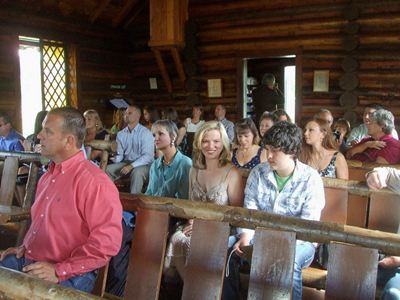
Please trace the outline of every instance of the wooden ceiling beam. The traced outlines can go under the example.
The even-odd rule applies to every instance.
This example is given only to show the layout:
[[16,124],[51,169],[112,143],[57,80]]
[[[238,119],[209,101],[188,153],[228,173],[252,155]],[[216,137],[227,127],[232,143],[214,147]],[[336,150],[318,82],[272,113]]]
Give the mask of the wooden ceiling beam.
[[178,73],[178,75],[182,84],[183,89],[185,86],[186,77],[182,63],[178,49],[176,47],[172,47],[171,50],[172,54]]
[[103,0],[99,6],[94,10],[90,16],[90,19],[92,23],[95,22],[95,21],[101,14],[109,4],[112,0]]
[[124,6],[120,11],[113,21],[112,24],[113,27],[117,27],[121,22],[122,20],[126,15],[133,7],[138,1],[139,0],[127,0]]
[[132,23],[145,7],[149,4],[149,0],[144,0],[135,12],[133,16],[125,23],[124,28],[125,29],[127,29],[130,24]]
[[172,93],[172,84],[169,76],[165,65],[161,55],[160,51],[153,49],[152,49],[155,55],[157,63],[158,64],[163,78],[166,86],[169,93]]

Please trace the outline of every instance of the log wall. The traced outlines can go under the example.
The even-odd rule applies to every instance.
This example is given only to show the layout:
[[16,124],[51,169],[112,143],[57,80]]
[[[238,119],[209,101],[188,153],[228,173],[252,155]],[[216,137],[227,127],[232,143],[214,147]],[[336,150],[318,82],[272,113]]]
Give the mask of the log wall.
[[[358,115],[354,124],[361,124],[364,105],[373,102],[379,102],[392,111],[398,120],[400,115],[400,50],[399,30],[400,14],[398,1],[352,1],[359,7],[359,16],[354,21],[358,26],[358,31],[354,34],[349,34],[349,21],[344,17],[350,2],[345,0],[307,1],[232,1],[228,4],[224,1],[206,0],[190,0],[189,5],[189,21],[196,23],[198,27],[196,34],[200,56],[195,62],[200,68],[201,72],[193,77],[200,82],[199,93],[206,108],[206,117],[212,119],[213,107],[218,103],[223,103],[228,106],[228,118],[236,120],[237,103],[236,92],[236,56],[239,51],[286,49],[299,47],[303,48],[302,77],[302,97],[303,111],[302,118],[308,118],[321,108],[326,108],[332,111],[335,118],[342,117],[347,111],[352,110]],[[354,91],[358,98],[358,104],[353,108],[343,108],[340,104],[340,97],[345,91],[339,86],[340,79],[345,73],[342,67],[342,60],[348,57],[355,58],[359,63],[359,67],[354,73],[359,77],[359,84]],[[147,49],[144,48],[133,56],[135,75],[138,80],[145,82],[147,76],[157,73],[156,63],[150,64],[154,59]],[[314,70],[330,70],[329,92],[319,93],[313,92],[313,78]],[[207,98],[207,79],[221,78],[223,83],[223,98]],[[177,88],[178,82],[175,74],[174,100],[176,107],[186,110],[184,92]],[[344,39],[350,35],[358,39],[359,44],[356,49],[349,51],[343,49]],[[151,98],[146,92],[139,96],[138,103],[144,103]],[[173,65],[170,72],[174,75]]]
[[[221,102],[227,106],[228,118],[235,122],[238,118],[236,58],[239,51],[265,51],[300,48],[303,52],[302,69],[302,90],[297,102],[302,104],[302,121],[312,116],[319,108],[329,108],[337,119],[349,111],[355,112],[354,126],[362,122],[362,113],[365,105],[372,102],[379,102],[392,111],[398,120],[400,115],[400,39],[400,10],[397,0],[370,1],[326,0],[281,1],[237,0],[228,2],[221,0],[190,0],[188,9],[189,21],[193,26],[186,30],[186,46],[199,51],[194,53],[183,50],[181,57],[185,66],[191,63],[197,66],[196,72],[187,78],[197,80],[198,88],[194,91],[187,91],[179,79],[171,52],[161,51],[173,88],[173,93],[168,93],[154,55],[148,46],[150,36],[149,11],[146,7],[127,28],[106,29],[98,23],[74,23],[64,20],[52,21],[42,16],[36,19],[0,12],[0,19],[9,21],[0,30],[0,75],[3,80],[0,84],[0,108],[11,112],[17,118],[18,97],[15,93],[19,88],[15,82],[14,64],[10,61],[9,41],[11,33],[57,39],[76,44],[78,56],[78,106],[83,111],[90,108],[97,109],[106,124],[111,125],[111,107],[102,102],[114,97],[115,91],[110,91],[110,84],[127,84],[127,90],[120,92],[128,101],[142,106],[152,104],[161,111],[167,105],[172,105],[178,110],[181,119],[191,114],[191,103],[186,101],[189,95],[197,93],[205,109],[205,119],[214,119],[214,107]],[[358,99],[356,107],[344,108],[339,101],[345,90],[341,88],[340,81],[345,72],[342,66],[343,59],[350,57],[356,59],[360,66],[353,72],[360,82],[353,91]],[[313,70],[330,70],[329,92],[313,92]],[[207,79],[222,78],[223,94],[221,98],[209,98],[207,92]],[[348,14],[354,10],[348,9],[350,2],[358,7],[356,18],[349,20]],[[149,78],[157,78],[158,89],[150,89]],[[357,41],[354,49],[348,51],[350,43]],[[261,75],[264,70],[256,68]],[[349,37],[354,39],[346,43]]]

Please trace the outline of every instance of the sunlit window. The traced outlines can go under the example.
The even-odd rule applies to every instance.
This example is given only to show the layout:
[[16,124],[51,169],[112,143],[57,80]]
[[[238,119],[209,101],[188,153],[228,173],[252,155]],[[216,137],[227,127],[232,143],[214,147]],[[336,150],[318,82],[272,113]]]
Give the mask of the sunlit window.
[[21,94],[23,129],[23,134],[27,135],[32,133],[36,115],[40,110],[51,110],[52,108],[66,106],[68,105],[68,95],[66,65],[68,59],[66,59],[66,49],[61,43],[53,41],[42,40],[35,38],[20,36],[20,48],[19,52],[20,58],[21,90]]
[[295,84],[296,80],[295,76],[296,72],[296,67],[294,66],[288,66],[284,68],[285,88],[284,92],[285,98],[285,110],[289,115],[292,119],[294,123],[295,121],[295,104],[296,106],[295,99]]

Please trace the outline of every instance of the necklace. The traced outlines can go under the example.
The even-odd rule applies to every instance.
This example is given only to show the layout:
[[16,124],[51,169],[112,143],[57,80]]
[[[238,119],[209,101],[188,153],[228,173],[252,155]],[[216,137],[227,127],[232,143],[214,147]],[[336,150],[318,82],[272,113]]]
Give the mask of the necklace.
[[242,154],[243,152],[242,157],[245,158],[248,153],[251,152],[253,145],[252,145],[249,150],[245,151],[243,147]]
[[315,166],[317,171],[319,171],[319,167],[323,158],[324,158],[325,153],[324,149],[323,149],[321,158],[318,164],[316,164],[314,157],[311,153],[311,156],[312,160]]
[[164,159],[165,157],[164,155],[163,162],[164,164],[168,166],[170,166],[172,163],[177,153],[177,150],[176,152],[173,156],[170,161],[168,161]]

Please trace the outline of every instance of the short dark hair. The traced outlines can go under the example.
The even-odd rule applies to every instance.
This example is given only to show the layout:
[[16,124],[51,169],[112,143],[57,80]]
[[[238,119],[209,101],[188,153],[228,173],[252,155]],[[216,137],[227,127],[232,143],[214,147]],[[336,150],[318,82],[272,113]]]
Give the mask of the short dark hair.
[[176,110],[173,107],[169,106],[163,111],[163,115],[164,119],[170,120],[174,122],[175,123],[179,122],[178,114]]
[[385,108],[380,104],[375,102],[373,103],[368,104],[367,103],[366,108],[368,107],[369,108],[373,108],[377,110],[381,110]]
[[259,125],[261,125],[261,122],[265,119],[270,119],[274,124],[278,122],[279,120],[278,116],[276,114],[269,112],[267,113],[262,114],[259,120]]
[[274,148],[280,148],[280,150],[286,154],[294,154],[294,159],[297,159],[301,151],[302,145],[302,130],[295,124],[289,122],[283,121],[279,121],[273,125],[270,129],[266,131],[262,140],[264,145],[269,145]]
[[76,142],[76,146],[79,150],[82,146],[86,132],[86,123],[82,113],[78,109],[71,107],[62,107],[56,108],[51,110],[47,115],[58,115],[63,117],[64,121],[62,130],[62,134],[65,135],[72,134],[75,138]]
[[143,108],[143,111],[147,111],[147,112],[149,115],[149,121],[152,123],[160,119],[157,109],[153,106],[152,105],[148,105]]
[[140,106],[139,108],[139,106],[134,104],[135,105],[130,105],[126,110],[130,107],[134,107],[139,115],[140,118],[142,113]]
[[0,112],[0,117],[4,118],[3,119],[4,124],[10,124],[12,123],[12,119],[10,115],[8,113],[4,112]]

